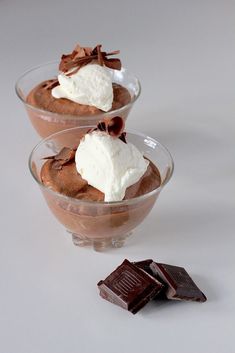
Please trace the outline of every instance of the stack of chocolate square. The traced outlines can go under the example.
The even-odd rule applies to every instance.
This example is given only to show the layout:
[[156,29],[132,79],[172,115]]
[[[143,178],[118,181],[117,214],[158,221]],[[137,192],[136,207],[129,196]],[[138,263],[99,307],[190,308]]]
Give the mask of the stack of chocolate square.
[[127,259],[118,267],[104,280],[99,281],[98,286],[101,297],[135,314],[148,303],[152,299],[180,300],[204,302],[207,300],[205,296],[196,285],[184,268],[155,262],[149,259],[147,260],[131,263]]

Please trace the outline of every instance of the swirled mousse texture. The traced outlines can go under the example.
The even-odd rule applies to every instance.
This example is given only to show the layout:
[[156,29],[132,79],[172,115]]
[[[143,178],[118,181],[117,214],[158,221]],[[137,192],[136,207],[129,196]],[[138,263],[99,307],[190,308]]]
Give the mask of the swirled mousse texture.
[[[54,98],[51,92],[53,88],[53,80],[48,80],[42,82],[30,91],[26,99],[27,103],[37,108],[51,112],[60,114],[64,114],[77,116],[92,115],[101,113],[103,111],[94,106],[89,105],[85,105],[77,103],[65,98]],[[120,108],[131,102],[131,96],[128,90],[124,87],[118,84],[114,83],[112,84],[113,90],[113,101],[111,110],[115,110]]]
[[[55,168],[56,160],[49,159],[43,164],[41,171],[41,180],[44,185],[54,191],[70,197],[83,200],[96,201],[104,201],[104,193],[93,187],[88,184],[81,176],[77,171],[75,161],[72,161],[60,167],[60,169]],[[150,161],[149,162],[148,167],[144,175],[140,179],[139,181],[127,188],[124,199],[131,199],[143,195],[152,191],[157,188],[161,185],[161,179],[160,174],[156,166]]]

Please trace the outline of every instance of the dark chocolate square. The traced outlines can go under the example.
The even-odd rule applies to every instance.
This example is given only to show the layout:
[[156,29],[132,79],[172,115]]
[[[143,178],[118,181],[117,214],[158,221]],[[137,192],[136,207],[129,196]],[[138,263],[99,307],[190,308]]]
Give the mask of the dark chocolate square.
[[150,265],[150,267],[156,277],[160,279],[164,283],[166,287],[165,292],[167,298],[175,300],[184,300],[193,301],[204,302],[208,299],[206,297],[197,286],[189,275],[184,268],[170,265],[153,262]]
[[153,260],[152,259],[149,259],[140,261],[136,262],[133,262],[133,264],[149,274],[159,281],[161,284],[162,282],[162,288],[153,299],[156,300],[166,300],[167,298],[165,292],[165,284],[160,277],[153,272],[150,266],[153,262]]
[[149,301],[155,297],[158,292],[162,289],[162,284],[153,277],[139,268],[134,265],[127,260],[123,260],[125,261],[111,273],[106,279],[99,282],[98,285],[100,292],[101,297],[135,314]]
[[153,276],[153,272],[150,267],[150,264],[154,261],[151,259],[147,259],[145,260],[144,260],[136,262],[132,262],[132,264],[133,264],[139,268],[143,270],[149,274]]

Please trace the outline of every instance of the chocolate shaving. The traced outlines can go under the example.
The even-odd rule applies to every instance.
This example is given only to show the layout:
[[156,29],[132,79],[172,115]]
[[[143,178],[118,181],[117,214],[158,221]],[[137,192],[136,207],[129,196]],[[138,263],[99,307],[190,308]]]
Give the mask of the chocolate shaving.
[[97,126],[97,129],[95,130],[98,130],[106,132],[107,128],[106,130],[106,124],[103,120],[103,122],[99,122]]
[[50,80],[43,84],[42,87],[43,88],[47,90],[50,90],[59,85],[59,81],[57,79],[54,79]]
[[72,53],[62,55],[60,64],[59,65],[59,70],[65,73],[69,76],[74,74],[83,66],[88,64],[93,60],[97,61],[99,65],[108,67],[112,69],[121,70],[121,61],[117,58],[113,58],[109,59],[108,56],[116,55],[119,54],[119,51],[115,51],[108,53],[101,50],[102,45],[98,44],[94,49],[87,47],[82,47],[79,45],[76,46]]
[[111,136],[116,137],[120,139],[125,143],[127,143],[126,140],[126,132],[123,132],[125,124],[124,125],[124,121],[121,117],[117,116],[110,119],[105,119],[102,121],[98,123],[97,127],[88,131],[88,133],[91,132],[96,131],[100,131],[108,133]]
[[119,139],[123,141],[125,143],[127,143],[126,138],[126,132],[122,132],[122,133],[119,137]]
[[101,67],[102,66],[104,65],[104,62],[101,50],[101,45],[97,45],[96,50],[97,48],[97,52],[98,62]]
[[121,117],[117,116],[111,119],[112,120],[107,121],[107,132],[112,136],[120,136],[122,134],[124,127],[124,121]]
[[63,166],[75,160],[75,157],[76,149],[72,149],[67,147],[63,147],[65,148],[62,148],[59,153],[53,156],[44,157],[43,159],[52,159],[53,161],[53,166],[52,164],[53,169],[62,169]]

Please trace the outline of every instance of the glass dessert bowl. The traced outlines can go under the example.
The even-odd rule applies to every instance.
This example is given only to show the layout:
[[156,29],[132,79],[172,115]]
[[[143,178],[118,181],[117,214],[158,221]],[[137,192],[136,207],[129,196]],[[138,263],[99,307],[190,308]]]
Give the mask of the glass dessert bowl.
[[[34,89],[38,87],[40,83],[42,84],[41,88],[47,90],[51,88],[49,83],[57,80],[59,61],[45,64],[34,68],[26,72],[17,80],[15,88],[18,97],[23,102],[29,117],[33,126],[40,136],[44,138],[56,132],[79,126],[80,127],[91,125],[95,125],[104,118],[111,118],[115,116],[121,116],[125,121],[133,105],[140,95],[141,89],[138,79],[125,68],[115,69],[107,69],[111,77],[113,84],[116,85],[116,95],[118,95],[120,100],[119,104],[114,104],[111,109],[107,112],[97,109],[91,114],[85,110],[84,113],[75,114],[67,113],[61,113],[61,109],[62,105],[68,103],[68,99],[60,99],[61,103],[57,105],[60,109],[53,111],[45,108],[46,104],[43,108],[34,103],[34,99],[31,94]],[[117,92],[120,88],[129,92],[129,98],[125,99],[123,92]],[[114,93],[114,103],[115,103],[115,91]],[[45,82],[49,82],[47,87]],[[45,83],[45,87],[43,87],[43,83]],[[40,91],[38,95],[42,95]]]
[[29,158],[29,167],[32,175],[38,184],[50,209],[54,215],[65,227],[68,232],[72,234],[72,238],[75,245],[83,246],[90,245],[96,250],[100,251],[110,247],[120,247],[124,245],[126,239],[132,232],[146,217],[154,205],[160,192],[170,179],[173,172],[173,161],[171,156],[166,148],[153,138],[137,132],[127,132],[127,140],[137,147],[139,151],[157,167],[160,174],[161,180],[161,185],[152,191],[136,197],[113,202],[97,201],[89,201],[70,197],[55,191],[45,185],[41,179],[41,171],[46,159],[50,156],[60,151],[67,143],[66,147],[73,148],[79,144],[81,138],[92,126],[85,126],[65,130],[54,134],[41,141],[33,150]]

